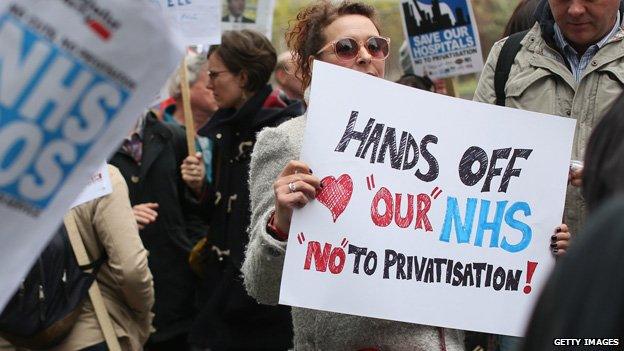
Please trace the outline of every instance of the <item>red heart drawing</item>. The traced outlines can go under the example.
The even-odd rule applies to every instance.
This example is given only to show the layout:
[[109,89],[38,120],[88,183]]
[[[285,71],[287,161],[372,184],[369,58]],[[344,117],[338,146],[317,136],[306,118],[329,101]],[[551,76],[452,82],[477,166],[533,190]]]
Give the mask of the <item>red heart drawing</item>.
[[316,197],[317,200],[329,209],[332,214],[333,220],[335,223],[339,216],[343,213],[350,201],[353,191],[353,183],[351,177],[347,174],[343,174],[336,179],[332,176],[327,176],[321,180],[322,188]]

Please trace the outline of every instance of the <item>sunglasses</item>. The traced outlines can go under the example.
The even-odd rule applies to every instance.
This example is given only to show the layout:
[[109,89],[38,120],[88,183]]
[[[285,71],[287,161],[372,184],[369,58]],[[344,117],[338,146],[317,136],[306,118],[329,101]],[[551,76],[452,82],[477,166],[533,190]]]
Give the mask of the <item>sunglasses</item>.
[[365,41],[357,41],[356,39],[348,37],[333,41],[327,44],[316,53],[318,55],[326,50],[330,47],[332,47],[334,53],[340,61],[350,61],[356,58],[360,51],[361,46],[364,46],[373,59],[378,60],[385,60],[389,55],[390,38],[376,36],[372,36]]
[[230,72],[226,70],[218,71],[212,71],[208,70],[207,72],[210,79],[213,80],[217,79],[221,73]]

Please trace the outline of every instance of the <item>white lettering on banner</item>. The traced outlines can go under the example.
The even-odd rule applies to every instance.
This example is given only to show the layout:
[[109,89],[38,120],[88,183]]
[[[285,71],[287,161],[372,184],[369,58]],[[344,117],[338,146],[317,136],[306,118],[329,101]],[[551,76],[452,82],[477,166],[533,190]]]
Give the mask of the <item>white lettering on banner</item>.
[[0,47],[0,126],[0,192],[13,199],[24,202],[37,211],[45,207],[58,187],[69,175],[73,168],[88,150],[92,143],[121,109],[130,96],[128,91],[92,69],[85,63],[68,55],[63,50],[10,15],[0,17],[0,42],[16,42],[22,44],[17,47],[5,45]]
[[[0,5],[0,224],[0,310],[4,308],[74,201],[75,205],[112,192],[110,181],[104,181],[109,172],[100,170],[100,180],[85,188],[91,175],[118,146],[122,138],[144,111],[155,91],[178,65],[184,51],[165,22],[164,15],[144,1],[110,0],[1,0]],[[78,199],[80,189],[86,189]]]

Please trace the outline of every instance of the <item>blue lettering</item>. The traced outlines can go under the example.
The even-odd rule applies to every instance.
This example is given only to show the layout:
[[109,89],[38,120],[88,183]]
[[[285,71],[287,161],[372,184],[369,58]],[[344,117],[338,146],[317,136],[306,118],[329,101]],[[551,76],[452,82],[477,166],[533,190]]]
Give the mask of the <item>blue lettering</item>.
[[72,56],[13,17],[0,14],[0,61],[0,194],[14,199],[32,208],[43,209],[49,204],[63,184],[97,139],[122,109],[130,97],[130,92],[116,84],[82,61]]
[[508,209],[505,215],[505,221],[509,227],[519,230],[523,236],[519,243],[512,245],[507,241],[507,236],[503,237],[500,247],[509,252],[513,253],[521,251],[527,248],[531,241],[532,237],[532,228],[525,223],[515,219],[514,214],[521,210],[525,217],[530,216],[531,214],[531,210],[529,204],[525,202],[516,202]]
[[[459,207],[457,198],[448,196],[447,201],[447,206],[444,223],[438,240],[449,243],[451,238],[451,233],[453,230],[459,244],[470,243],[474,219],[477,206],[480,202],[479,216],[474,241],[474,246],[482,247],[485,233],[485,231],[491,231],[489,248],[500,248],[511,253],[519,252],[527,248],[531,241],[532,237],[532,230],[530,226],[514,217],[517,212],[522,212],[526,218],[531,215],[531,210],[529,204],[525,202],[516,202],[506,209],[509,201],[500,201],[496,202],[496,209],[491,222],[488,221],[491,205],[491,201],[483,199],[469,198],[466,201],[465,215],[462,220],[461,212]],[[520,232],[523,236],[517,244],[510,244],[508,239],[509,235],[504,236],[500,241],[500,236],[503,219],[507,226]]]
[[477,199],[471,198],[467,199],[465,220],[462,225],[457,198],[453,197],[447,197],[447,209],[440,239],[441,241],[450,242],[451,229],[453,222],[458,243],[469,243],[470,239],[475,212],[477,203]]
[[485,230],[491,230],[492,233],[490,239],[490,247],[498,247],[499,238],[503,217],[505,213],[505,208],[508,202],[509,201],[501,201],[497,202],[496,211],[493,222],[487,222],[490,205],[490,201],[486,200],[481,200],[481,205],[480,209],[478,225],[476,233],[474,245],[481,247]]
[[[50,48],[40,41],[36,41],[35,35],[23,30],[13,22],[5,21],[4,25],[0,25],[0,43],[4,43],[0,48],[0,105],[16,107],[19,104],[20,96],[27,92],[29,87],[33,85],[33,79],[27,79],[27,77],[33,77],[44,69],[50,58]],[[17,42],[19,46],[8,45],[6,43]]]

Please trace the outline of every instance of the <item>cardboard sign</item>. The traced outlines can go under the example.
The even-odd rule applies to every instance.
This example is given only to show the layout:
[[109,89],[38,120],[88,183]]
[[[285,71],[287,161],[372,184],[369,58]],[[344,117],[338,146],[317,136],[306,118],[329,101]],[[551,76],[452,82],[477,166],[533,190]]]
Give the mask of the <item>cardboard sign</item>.
[[483,60],[477,27],[470,0],[401,0],[401,10],[403,17],[404,30],[415,74],[436,79],[480,72],[483,67]]
[[92,200],[111,194],[113,189],[107,164],[105,163],[94,173],[89,178],[87,186],[82,191],[71,206],[72,208]]
[[141,1],[107,0],[7,0],[0,4],[0,114],[0,264],[0,310],[4,306],[40,252],[89,177],[118,146],[144,108],[179,62],[183,52],[163,22],[162,15]]
[[221,40],[221,30],[220,26],[221,8],[220,0],[149,0],[153,5],[162,11],[166,18],[168,24],[178,33],[181,44],[185,46],[198,45],[208,45],[219,44]]
[[402,86],[340,67],[317,61],[314,70],[305,136],[301,157],[322,181],[323,187],[316,199],[293,215],[281,286],[280,304],[429,325],[521,336],[536,299],[554,263],[549,246],[551,236],[562,217],[575,120],[466,101]]
[[222,14],[221,23],[223,31],[232,30],[251,29],[265,34],[268,38],[272,38],[272,30],[273,16],[275,5],[275,0],[222,0]]

